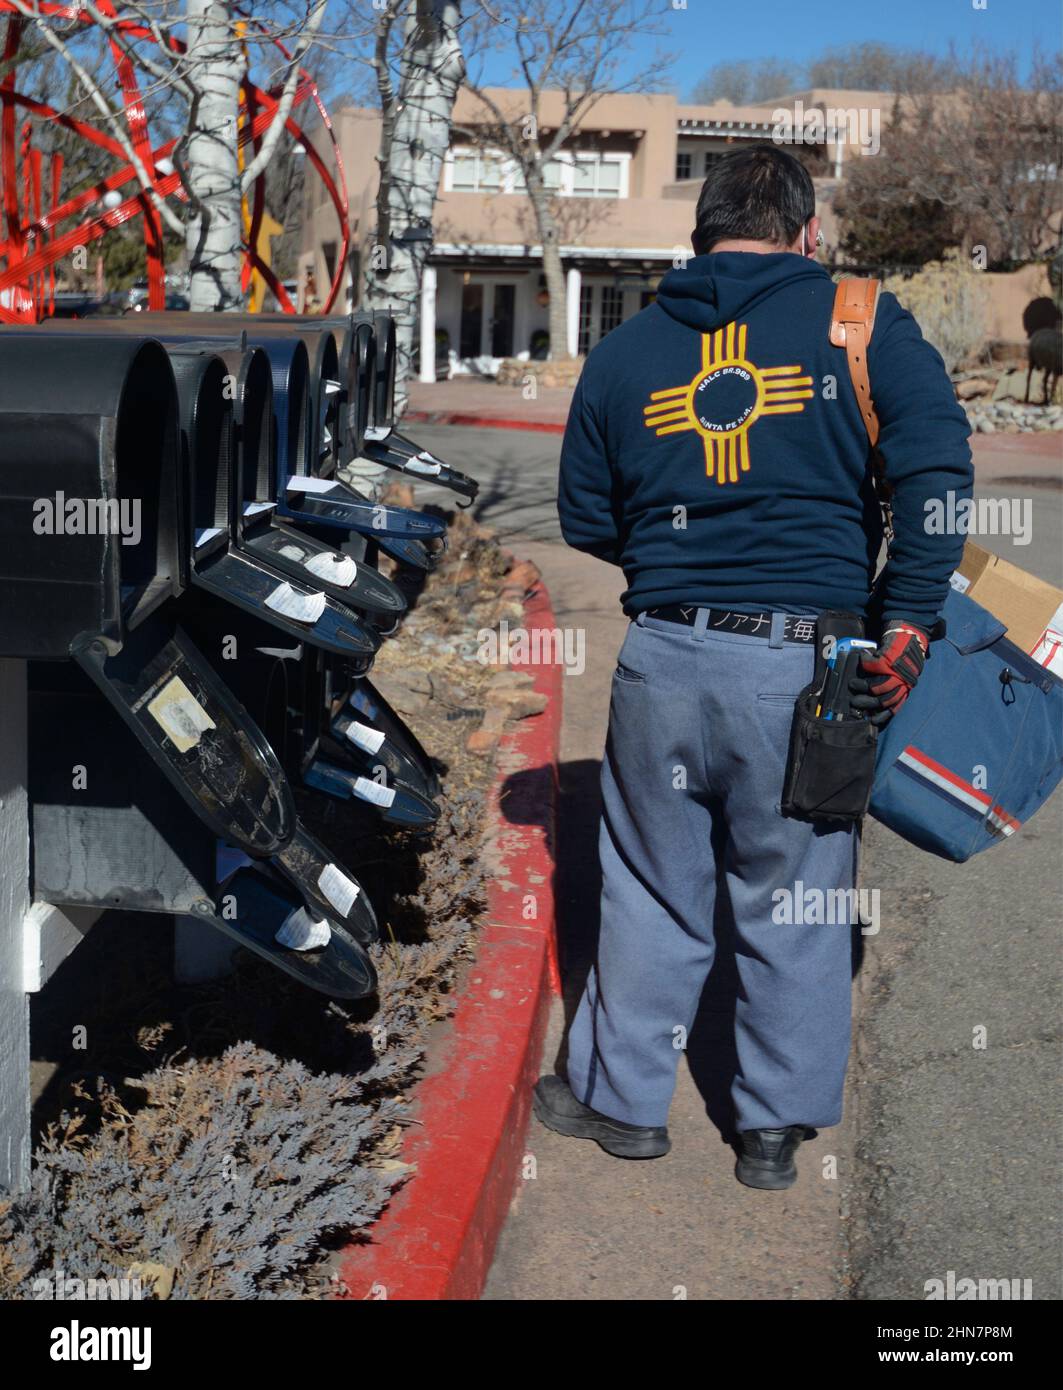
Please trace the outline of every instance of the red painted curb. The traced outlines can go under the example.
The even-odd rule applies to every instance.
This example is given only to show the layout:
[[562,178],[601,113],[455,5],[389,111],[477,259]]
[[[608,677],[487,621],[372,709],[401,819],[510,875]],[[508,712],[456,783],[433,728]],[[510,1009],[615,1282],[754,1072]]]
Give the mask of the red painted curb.
[[497,418],[491,416],[442,411],[407,411],[403,417],[403,422],[437,425],[454,425],[563,434],[566,428],[565,422],[531,420],[519,418]]
[[[480,1296],[517,1179],[530,1107],[530,1088],[537,1074],[552,990],[557,990],[553,854],[563,669],[557,664],[527,663],[537,690],[549,697],[545,713],[522,720],[502,737],[491,795],[489,847],[495,866],[476,958],[449,1025],[441,1068],[418,1083],[413,1098],[414,1125],[408,1130],[401,1158],[418,1169],[368,1233],[372,1243],[347,1247],[339,1272],[350,1300],[475,1300]],[[556,627],[548,592],[539,584],[525,603],[525,630]]]

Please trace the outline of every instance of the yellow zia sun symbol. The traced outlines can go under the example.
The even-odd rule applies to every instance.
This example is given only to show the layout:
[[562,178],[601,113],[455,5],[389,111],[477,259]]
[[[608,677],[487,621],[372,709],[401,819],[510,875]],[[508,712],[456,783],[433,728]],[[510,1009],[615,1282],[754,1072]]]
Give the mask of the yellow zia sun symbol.
[[750,470],[748,432],[761,416],[803,412],[805,400],[813,398],[812,379],[799,365],[759,368],[746,358],[747,325],[731,323],[711,334],[702,335],[702,368],[688,385],[652,392],[650,405],[644,408],[645,426],[654,429],[657,437],[693,430],[702,436],[707,474],[720,484],[738,482],[740,473]]

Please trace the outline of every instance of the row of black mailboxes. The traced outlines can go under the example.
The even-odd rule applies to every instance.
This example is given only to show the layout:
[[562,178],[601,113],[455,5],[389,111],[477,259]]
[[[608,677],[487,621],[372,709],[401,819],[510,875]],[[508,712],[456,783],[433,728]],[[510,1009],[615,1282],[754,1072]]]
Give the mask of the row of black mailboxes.
[[476,483],[400,434],[393,422],[395,327],[385,315],[292,323],[154,314],[149,321],[67,324],[0,332],[0,656],[28,658],[34,896],[41,901],[196,914],[313,987],[348,998],[371,992],[376,977],[363,947],[377,935],[374,915],[352,869],[337,862],[297,819],[292,790],[346,801],[357,813],[412,827],[429,827],[439,815],[437,769],[414,735],[374,689],[367,675],[382,641],[397,630],[407,603],[404,588],[376,568],[381,551],[409,572],[428,569],[446,538],[441,515],[382,505],[338,480],[343,464],[364,456],[404,474],[427,478],[471,501]]

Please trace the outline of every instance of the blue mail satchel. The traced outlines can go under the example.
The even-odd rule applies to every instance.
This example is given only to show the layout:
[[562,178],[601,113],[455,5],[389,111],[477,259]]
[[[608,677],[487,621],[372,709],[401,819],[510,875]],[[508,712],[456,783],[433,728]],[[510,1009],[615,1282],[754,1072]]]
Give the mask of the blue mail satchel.
[[944,858],[960,863],[1015,834],[1040,808],[1063,777],[1063,682],[1007,639],[1005,625],[964,594],[952,590],[943,606],[947,635],[933,644],[923,674],[895,717],[879,733],[870,814],[909,841]]
[[[943,607],[947,635],[933,643],[921,678],[891,721],[879,731],[869,813],[908,841],[957,863],[1014,835],[1044,803],[1063,777],[1063,682],[1007,638],[1005,624],[964,594],[952,589]],[[867,349],[873,330],[880,282],[849,277],[838,283],[830,331],[831,342],[845,347],[850,372],[872,448],[873,475],[885,515],[887,536],[891,535],[888,497],[874,453],[879,431],[866,365]]]

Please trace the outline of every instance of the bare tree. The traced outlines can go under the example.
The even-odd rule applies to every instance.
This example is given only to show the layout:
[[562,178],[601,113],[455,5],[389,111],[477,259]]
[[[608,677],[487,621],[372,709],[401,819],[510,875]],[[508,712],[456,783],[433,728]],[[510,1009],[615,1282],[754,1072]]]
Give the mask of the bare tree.
[[964,227],[966,245],[985,244],[990,261],[1012,266],[1037,257],[1046,249],[1058,210],[1061,181],[1060,60],[1035,58],[1027,81],[1020,80],[1016,55],[978,50],[961,66],[953,92],[914,95],[908,129],[912,136],[912,194],[955,209]]
[[764,59],[759,61],[737,60],[725,61],[715,64],[699,82],[692,93],[692,101],[696,103],[709,103],[724,100],[737,104],[748,104],[782,95],[794,89],[803,79],[800,70],[791,62],[773,59]]
[[844,222],[846,250],[858,259],[895,260],[936,258],[947,245],[985,248],[983,264],[1005,269],[1040,257],[1056,237],[1061,181],[1060,60],[1035,59],[1026,81],[1020,80],[1016,56],[980,50],[955,63],[953,83],[948,91],[908,91],[897,98],[879,156],[860,161],[841,190],[837,209]]
[[[520,184],[528,196],[539,242],[549,299],[550,358],[568,358],[566,285],[562,262],[558,196],[548,173],[557,156],[571,143],[595,105],[608,94],[659,89],[666,56],[652,49],[635,72],[625,72],[632,50],[664,35],[660,6],[651,0],[499,0],[487,7],[467,48],[480,54],[479,69],[466,80],[483,113],[483,120],[463,127],[462,135],[481,146],[498,149],[516,165]],[[519,96],[504,97],[485,82],[483,57],[502,48],[516,55],[512,78],[523,90]]]
[[433,213],[442,165],[449,144],[453,106],[466,69],[458,34],[461,21],[460,0],[387,0],[376,25],[373,64],[382,118],[378,163],[380,172],[376,203],[377,222],[374,242],[365,263],[364,303],[370,308],[389,309],[395,318],[398,359],[396,383],[397,408],[405,406],[423,271],[433,240]]
[[955,79],[954,63],[949,58],[939,58],[920,50],[905,49],[877,41],[867,41],[827,49],[808,64],[808,86],[898,92],[946,90]]
[[[79,103],[115,140],[132,167],[156,219],[185,241],[189,264],[191,305],[193,309],[229,310],[241,307],[241,200],[273,159],[294,103],[301,67],[321,30],[328,0],[295,0],[291,9],[276,0],[270,6],[273,23],[249,21],[237,11],[235,0],[175,0],[121,0],[103,6],[95,0],[78,0],[77,11],[93,19],[91,31],[66,15],[41,13],[34,0],[9,0],[33,31],[35,42],[61,59],[77,83]],[[129,130],[124,109],[115,102],[113,74],[93,56],[103,41],[146,80],[148,103],[172,105],[175,96],[183,106],[185,118],[173,159],[188,203],[182,214],[156,191],[149,148]],[[254,152],[241,171],[238,150],[239,100],[252,53],[269,65],[263,85],[279,92],[275,112],[257,139]],[[184,25],[185,43],[173,42],[174,30]]]
[[807,86],[881,91],[931,91],[948,89],[954,77],[954,64],[950,58],[940,58],[920,50],[901,48],[875,40],[827,48],[804,65],[774,58],[726,60],[715,64],[694,88],[691,100],[706,103],[723,100],[738,104],[761,103]]

